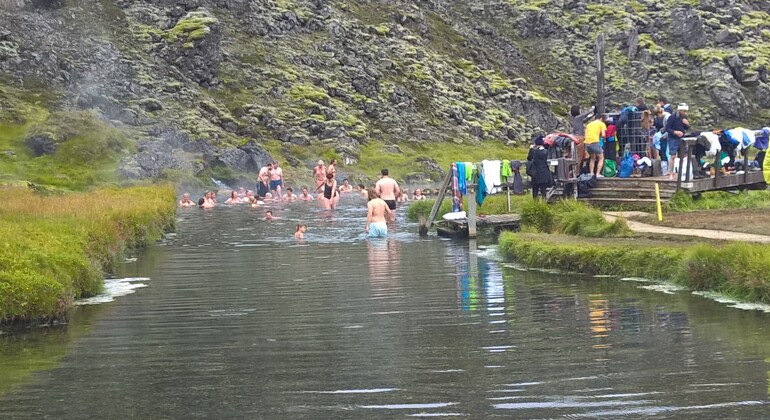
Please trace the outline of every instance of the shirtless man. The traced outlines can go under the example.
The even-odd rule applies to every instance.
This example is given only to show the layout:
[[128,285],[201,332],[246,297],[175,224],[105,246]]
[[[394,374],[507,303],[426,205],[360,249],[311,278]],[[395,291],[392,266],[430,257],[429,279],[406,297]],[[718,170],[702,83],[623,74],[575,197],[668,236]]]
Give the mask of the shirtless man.
[[391,212],[388,205],[385,201],[378,197],[378,192],[374,189],[369,189],[368,191],[367,218],[365,230],[370,238],[387,237],[387,221],[391,216]]
[[364,184],[358,184],[358,188],[359,188],[358,192],[360,196],[364,199],[368,200],[368,192]]
[[336,178],[336,166],[337,162],[336,159],[331,159],[330,163],[327,168],[326,171],[327,174],[332,174],[333,178]]
[[279,166],[278,162],[273,162],[272,168],[269,172],[270,182],[270,190],[275,192],[274,197],[278,198],[282,197],[281,193],[284,186],[284,183],[282,170]]
[[184,193],[179,203],[179,206],[183,207],[187,207],[194,206],[197,204],[190,199],[190,194],[188,193]]
[[319,160],[313,170],[313,176],[316,182],[316,186],[319,187],[325,182],[326,178],[326,168],[324,164],[323,160]]
[[303,186],[301,194],[299,195],[298,199],[302,201],[313,201],[314,197],[308,193],[308,188]]
[[293,189],[290,187],[286,189],[287,193],[283,195],[283,199],[289,201],[293,201],[297,200],[298,196],[297,195],[293,193]]
[[376,182],[375,189],[380,198],[386,203],[391,211],[389,214],[390,220],[395,220],[396,198],[400,194],[400,189],[396,181],[389,177],[389,173],[388,169],[381,169],[381,179]]
[[339,188],[339,192],[342,193],[349,193],[353,191],[353,187],[350,184],[348,179],[344,179],[342,184]]
[[270,177],[270,173],[272,169],[272,163],[268,163],[266,166],[261,168],[258,175],[257,184],[257,196],[261,197],[265,197],[268,192],[269,194]]

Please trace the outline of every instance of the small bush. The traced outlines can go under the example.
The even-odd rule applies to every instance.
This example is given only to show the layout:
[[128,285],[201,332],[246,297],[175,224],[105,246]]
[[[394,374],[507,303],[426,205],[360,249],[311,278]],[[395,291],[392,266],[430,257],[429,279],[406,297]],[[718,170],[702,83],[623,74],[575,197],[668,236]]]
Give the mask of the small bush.
[[588,237],[609,237],[630,236],[632,232],[628,227],[624,219],[618,218],[611,222],[607,221],[600,210],[591,207],[583,203],[573,200],[563,200],[554,206],[555,222],[556,223],[555,230],[559,233],[570,235]]
[[[407,209],[406,214],[407,220],[414,222],[418,221],[420,215],[426,218],[429,216],[433,206],[434,206],[435,200],[429,199],[416,201],[411,203]],[[440,207],[437,215],[437,219],[452,211],[452,207],[451,200],[445,199]]]
[[536,229],[538,232],[550,233],[554,227],[554,212],[550,205],[543,200],[537,200],[530,198],[523,203],[521,210],[521,225]]

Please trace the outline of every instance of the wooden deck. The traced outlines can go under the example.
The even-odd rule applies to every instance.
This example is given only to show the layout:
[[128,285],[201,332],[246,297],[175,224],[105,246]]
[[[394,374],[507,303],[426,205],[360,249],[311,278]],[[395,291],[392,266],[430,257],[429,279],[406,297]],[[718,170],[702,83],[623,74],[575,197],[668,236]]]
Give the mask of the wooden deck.
[[[597,178],[597,186],[592,191],[592,197],[580,199],[595,204],[618,204],[655,205],[655,183],[659,185],[661,200],[665,202],[677,192],[677,180],[669,180],[667,176],[661,177],[631,178]],[[721,175],[714,177],[695,179],[688,181],[681,181],[679,186],[685,193],[696,194],[708,191],[714,191],[734,189],[763,189],[767,187],[763,177],[762,171],[750,171],[742,174]]]

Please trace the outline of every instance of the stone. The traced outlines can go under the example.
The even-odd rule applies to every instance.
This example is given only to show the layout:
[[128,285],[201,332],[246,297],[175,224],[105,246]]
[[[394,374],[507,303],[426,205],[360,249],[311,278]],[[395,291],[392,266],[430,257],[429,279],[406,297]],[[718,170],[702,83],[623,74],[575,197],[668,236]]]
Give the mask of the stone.
[[628,51],[627,55],[629,59],[633,59],[636,57],[639,45],[639,34],[636,27],[632,27],[629,33],[627,41],[628,47]]
[[733,46],[738,44],[743,39],[743,35],[741,32],[728,29],[724,29],[716,34],[715,38],[715,42],[720,45],[728,45]]
[[770,109],[770,86],[764,83],[760,83],[757,88],[755,92],[756,99],[759,106],[764,109]]
[[753,74],[744,75],[744,77],[738,82],[743,86],[750,87],[754,87],[759,86],[760,82],[759,74],[757,73],[751,73]]
[[38,157],[44,155],[52,154],[56,151],[57,147],[56,143],[51,135],[47,133],[42,133],[38,134],[35,134],[25,139],[24,143],[32,152],[33,156]]
[[403,152],[399,146],[394,144],[386,144],[388,145],[384,145],[382,149],[385,153],[396,154],[403,154]]
[[690,50],[704,48],[706,45],[706,36],[704,28],[703,21],[696,11],[690,6],[674,8],[671,12],[671,31],[672,35],[685,49]]
[[163,106],[161,102],[155,99],[149,98],[151,99],[146,99],[141,102],[141,104],[147,112],[154,112],[159,111],[163,109]]

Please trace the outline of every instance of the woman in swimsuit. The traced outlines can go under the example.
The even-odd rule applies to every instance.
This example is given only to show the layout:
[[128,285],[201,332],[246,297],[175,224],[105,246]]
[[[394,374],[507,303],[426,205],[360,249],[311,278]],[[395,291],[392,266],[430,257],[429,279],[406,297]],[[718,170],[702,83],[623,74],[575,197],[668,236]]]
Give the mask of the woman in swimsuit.
[[339,201],[339,195],[337,189],[337,184],[332,173],[327,173],[326,177],[326,181],[320,186],[315,190],[317,191],[323,188],[323,198],[324,204],[326,208],[335,209],[338,201]]
[[319,160],[317,166],[313,170],[313,176],[316,182],[317,187],[320,187],[325,181],[327,172],[323,160]]

